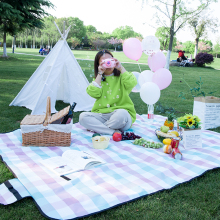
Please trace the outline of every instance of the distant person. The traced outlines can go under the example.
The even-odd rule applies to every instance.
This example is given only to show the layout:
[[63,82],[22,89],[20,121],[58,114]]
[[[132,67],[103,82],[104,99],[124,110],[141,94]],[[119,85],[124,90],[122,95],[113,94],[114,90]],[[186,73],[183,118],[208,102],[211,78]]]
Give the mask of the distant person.
[[177,62],[182,62],[182,58],[178,55],[177,60]]
[[40,55],[43,50],[43,48],[40,48],[40,49],[39,51]]
[[184,54],[185,52],[186,51],[178,50],[180,51],[176,51],[178,52],[178,58],[180,58],[178,59],[182,61],[179,61],[178,60],[177,58],[178,63],[179,62],[183,61],[182,60],[187,60],[187,59]]
[[50,51],[50,47],[47,52],[48,55]]

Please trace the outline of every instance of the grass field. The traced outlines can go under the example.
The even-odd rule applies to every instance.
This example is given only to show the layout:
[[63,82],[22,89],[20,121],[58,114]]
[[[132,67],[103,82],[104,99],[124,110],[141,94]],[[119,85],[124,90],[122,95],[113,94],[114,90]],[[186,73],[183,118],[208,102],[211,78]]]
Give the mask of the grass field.
[[[97,51],[88,51],[76,50],[72,50],[72,51],[74,55],[77,59],[87,59],[94,60]],[[23,53],[30,54],[39,55],[39,49],[22,48],[18,48],[14,51],[17,53]],[[115,57],[120,60],[120,61],[133,63],[134,61],[126,57],[124,53],[122,52],[113,52],[114,57]],[[207,66],[207,67],[211,67],[216,69],[220,69],[220,58],[214,58],[214,62],[212,64],[208,65]],[[144,52],[138,62],[141,63],[147,64],[147,59],[148,57]],[[170,60],[176,60],[177,58],[177,53],[172,52]],[[13,50],[11,48],[7,48],[7,51],[10,52]],[[189,57],[190,57],[190,54],[184,54]],[[2,50],[2,48],[0,48],[0,53]]]
[[[193,180],[188,183],[184,183],[172,189],[156,193],[129,203],[83,219],[95,220],[114,219],[195,219],[219,219],[220,213],[220,190],[219,186],[220,178],[220,169],[216,169],[208,172],[202,176]],[[9,54],[9,59],[0,57],[0,129],[0,133],[9,132],[19,128],[19,123],[25,115],[30,113],[30,110],[20,107],[9,107],[10,103],[14,98],[42,61],[44,57],[13,54]],[[193,107],[193,98],[188,95],[184,101],[178,98],[180,92],[187,92],[189,88],[181,81],[182,75],[193,88],[201,75],[203,83],[204,92],[215,91],[215,96],[220,97],[220,89],[219,85],[220,77],[220,71],[215,69],[220,69],[220,63],[218,58],[217,63],[219,67],[202,68],[194,67],[190,68],[170,67],[173,78],[171,85],[167,89],[161,90],[160,104],[174,107],[177,111],[185,113],[192,113]],[[39,212],[31,198],[27,198],[8,206],[0,206],[0,220],[17,219],[46,219]],[[134,102],[135,108],[138,114],[147,114],[147,106],[140,98],[139,93],[131,93],[131,98]],[[92,69],[89,65],[93,66],[93,61],[79,60],[78,61],[89,81],[92,82]],[[1,161],[0,163],[0,184],[14,177],[11,173]],[[84,51],[73,51],[76,58],[83,59],[93,59],[96,52]],[[139,71],[138,65],[125,63],[124,66],[128,71]],[[123,53],[113,53],[122,62],[130,62]],[[57,111],[67,105],[58,101],[56,105]],[[146,63],[147,58],[144,54],[139,62]],[[79,112],[74,115],[74,123],[78,122]],[[140,65],[141,71],[149,69],[147,65]],[[220,133],[220,128],[216,128],[215,131]],[[160,114],[156,111],[155,114]]]

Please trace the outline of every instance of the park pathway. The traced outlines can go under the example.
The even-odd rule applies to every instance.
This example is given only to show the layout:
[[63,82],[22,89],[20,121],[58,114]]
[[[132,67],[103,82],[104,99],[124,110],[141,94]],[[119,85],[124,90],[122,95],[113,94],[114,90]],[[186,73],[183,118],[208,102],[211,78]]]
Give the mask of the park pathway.
[[[41,57],[45,57],[48,55],[41,55],[31,54],[21,53],[15,52],[14,54],[24,55],[35,56]],[[121,62],[123,63],[134,64],[139,65],[137,64],[146,65],[148,64],[144,63],[139,63],[125,62]],[[76,58],[76,60],[84,60],[93,61],[95,60],[89,59],[82,59]],[[6,52],[9,53],[13,53],[11,52]]]

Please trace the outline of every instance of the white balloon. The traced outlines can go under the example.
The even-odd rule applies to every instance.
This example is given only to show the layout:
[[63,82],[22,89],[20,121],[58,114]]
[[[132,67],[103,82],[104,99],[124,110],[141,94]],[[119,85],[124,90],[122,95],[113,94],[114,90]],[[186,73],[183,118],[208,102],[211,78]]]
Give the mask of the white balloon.
[[150,55],[154,53],[158,53],[156,52],[160,51],[160,43],[157,37],[153,36],[148,36],[144,38],[141,43],[142,45],[142,49],[145,54]]
[[140,96],[143,101],[147,104],[151,105],[156,103],[159,100],[160,96],[160,90],[159,88],[155,83],[151,82],[148,82],[144,83],[141,87],[140,92]]
[[132,92],[140,92],[141,85],[140,87],[139,82],[140,73],[138,72],[132,72],[136,78],[137,80],[137,84],[132,90]]
[[141,73],[138,80],[140,86],[141,86],[145,83],[148,82],[152,82],[152,78],[154,73],[153,72],[149,70],[146,70],[142,72]]

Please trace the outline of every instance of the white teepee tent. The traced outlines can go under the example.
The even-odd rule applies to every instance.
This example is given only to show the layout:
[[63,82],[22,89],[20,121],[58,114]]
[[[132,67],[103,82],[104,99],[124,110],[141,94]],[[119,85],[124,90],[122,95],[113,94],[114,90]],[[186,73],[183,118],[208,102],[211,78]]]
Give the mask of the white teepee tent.
[[24,106],[32,110],[31,114],[35,115],[40,114],[44,114],[46,110],[47,96],[51,96],[51,111],[52,113],[56,112],[55,106],[56,100],[61,100],[67,103],[71,103],[76,102],[77,104],[74,111],[89,111],[91,110],[95,100],[86,93],[86,89],[89,83],[82,70],[75,58],[66,41],[67,36],[70,29],[70,27],[65,31],[64,27],[64,34],[61,33],[55,22],[54,22],[61,36],[61,38],[56,44],[51,52],[47,56],[43,61],[24,86],[15,98],[10,104],[10,106]]

